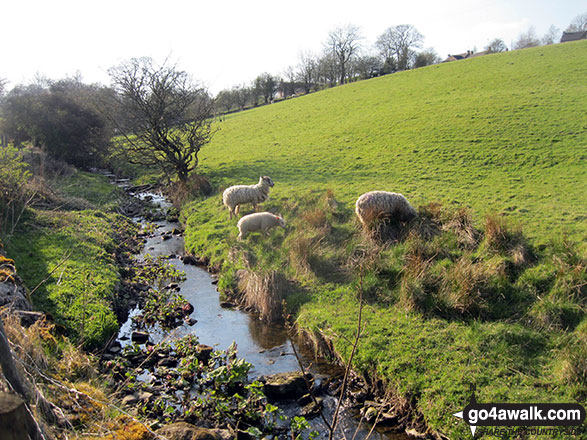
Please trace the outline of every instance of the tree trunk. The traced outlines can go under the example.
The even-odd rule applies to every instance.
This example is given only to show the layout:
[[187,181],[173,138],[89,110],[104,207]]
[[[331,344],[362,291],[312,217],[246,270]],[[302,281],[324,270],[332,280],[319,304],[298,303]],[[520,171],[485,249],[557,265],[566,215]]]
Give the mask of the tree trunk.
[[0,393],[0,438],[3,440],[19,440],[23,439],[38,440],[43,438],[39,431],[36,423],[29,412],[24,401],[19,397],[13,394],[4,393]]

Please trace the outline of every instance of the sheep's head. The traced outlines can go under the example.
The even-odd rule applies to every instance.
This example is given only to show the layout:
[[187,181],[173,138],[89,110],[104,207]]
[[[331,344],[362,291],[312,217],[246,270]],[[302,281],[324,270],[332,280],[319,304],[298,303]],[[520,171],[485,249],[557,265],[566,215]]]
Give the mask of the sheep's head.
[[410,205],[409,205],[406,210],[401,212],[399,220],[403,222],[408,222],[417,217],[417,211]]
[[285,228],[286,223],[284,219],[281,215],[275,215],[275,217],[278,222],[279,226]]
[[261,183],[267,186],[272,187],[274,186],[274,183],[272,179],[268,176],[262,176],[260,179],[260,183]]

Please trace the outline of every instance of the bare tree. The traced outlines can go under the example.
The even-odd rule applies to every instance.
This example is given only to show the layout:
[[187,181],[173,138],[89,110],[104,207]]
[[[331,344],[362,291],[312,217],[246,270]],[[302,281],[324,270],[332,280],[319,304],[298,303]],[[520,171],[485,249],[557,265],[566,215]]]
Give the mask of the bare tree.
[[379,36],[375,44],[381,55],[386,62],[393,60],[398,70],[405,70],[409,68],[410,61],[414,53],[414,49],[422,47],[423,35],[416,30],[415,26],[404,24],[402,25],[394,26],[387,29],[383,34]]
[[349,64],[354,56],[356,56],[360,48],[360,42],[362,38],[359,27],[349,24],[330,31],[326,44],[326,48],[332,55],[336,61],[339,72],[339,80],[340,84],[344,84],[348,72]]
[[183,183],[187,180],[189,172],[197,166],[199,150],[211,139],[211,119],[214,103],[206,90],[193,84],[187,73],[165,63],[157,67],[149,57],[130,60],[108,70],[119,109],[113,121],[121,135],[119,143],[131,163],[159,166],[169,177],[173,171]]
[[550,45],[559,42],[561,33],[559,29],[555,26],[551,25],[548,30],[546,34],[543,36],[542,40],[542,44],[545,45]]
[[503,52],[508,50],[506,43],[501,39],[497,38],[495,38],[485,47],[485,51],[488,53],[496,53]]
[[517,41],[514,44],[514,49],[521,49],[539,46],[540,45],[540,41],[538,38],[534,27],[530,27],[527,31],[520,34]]
[[335,86],[336,82],[339,77],[339,71],[337,61],[332,53],[326,51],[318,60],[318,82],[331,87]]
[[299,54],[299,62],[297,70],[297,80],[306,93],[309,93],[317,85],[319,73],[318,64],[318,60],[316,56],[309,52]]
[[235,101],[242,111],[252,99],[252,94],[250,88],[243,84],[244,85],[237,86],[232,89],[234,94]]
[[587,12],[581,14],[574,18],[574,19],[571,23],[566,30],[566,32],[578,32],[587,30]]
[[370,55],[359,57],[353,62],[353,71],[357,73],[361,79],[365,79],[372,78],[381,74],[383,69],[383,65],[381,61],[378,57]]

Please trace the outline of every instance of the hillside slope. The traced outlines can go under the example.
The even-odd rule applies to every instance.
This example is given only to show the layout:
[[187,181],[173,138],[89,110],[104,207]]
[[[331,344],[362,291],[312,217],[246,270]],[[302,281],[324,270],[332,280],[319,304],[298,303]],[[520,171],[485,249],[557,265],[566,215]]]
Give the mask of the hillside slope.
[[584,237],[586,229],[587,179],[585,163],[587,92],[587,41],[498,54],[418,69],[351,84],[226,117],[211,143],[201,154],[202,171],[212,177],[219,186],[256,181],[261,174],[269,174],[276,182],[274,196],[287,196],[304,188],[332,189],[340,200],[352,203],[360,193],[374,188],[402,192],[417,205],[437,200],[472,207],[477,214],[504,211],[521,222],[526,232],[539,240],[565,231],[575,238]]

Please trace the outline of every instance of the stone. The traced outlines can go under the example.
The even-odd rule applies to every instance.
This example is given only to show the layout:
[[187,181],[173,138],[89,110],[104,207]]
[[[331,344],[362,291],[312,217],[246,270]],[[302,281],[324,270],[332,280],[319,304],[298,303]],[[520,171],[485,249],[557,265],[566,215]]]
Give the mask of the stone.
[[158,361],[157,365],[160,367],[169,367],[173,368],[177,366],[178,363],[176,359],[168,357],[167,357]]
[[200,361],[207,362],[210,358],[211,354],[213,350],[213,347],[203,344],[198,344],[196,347],[196,356]]
[[182,306],[182,311],[185,316],[187,316],[191,314],[194,310],[194,307],[190,302],[186,303]]
[[323,406],[323,400],[320,398],[316,398],[316,404],[313,400],[302,408],[301,415],[306,418],[312,418],[318,416]]
[[[7,306],[13,309],[27,311],[31,311],[32,307],[27,299],[26,292],[23,286],[18,283],[16,284],[8,280],[0,282],[0,307],[4,307]],[[19,280],[16,276],[15,280]]]
[[[295,399],[309,392],[303,373],[295,371],[297,372],[280,373],[264,377],[262,381],[264,384],[265,393],[269,398],[278,399]],[[312,379],[311,375],[307,373],[307,378],[311,384]]]
[[141,344],[146,343],[149,339],[149,333],[141,331],[133,331],[131,336],[131,340],[136,343]]
[[126,406],[133,406],[137,404],[139,400],[134,394],[132,394],[125,396],[122,400],[122,404]]
[[140,393],[138,397],[138,400],[142,402],[147,402],[153,397],[153,393],[147,392],[148,391],[144,391]]
[[218,305],[223,308],[228,308],[230,309],[235,308],[235,304],[231,302],[227,301],[223,301]]
[[197,322],[197,320],[193,318],[189,317],[185,317],[184,320],[184,321],[188,326],[192,326],[196,324]]
[[168,440],[229,440],[233,438],[231,434],[228,430],[218,429],[210,429],[198,427],[185,422],[177,422],[165,426],[155,431],[156,434],[165,438]]
[[194,256],[190,255],[184,255],[182,259],[183,263],[187,265],[192,265],[196,266],[199,265],[199,261]]

